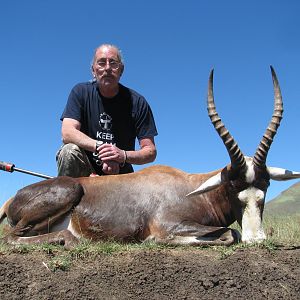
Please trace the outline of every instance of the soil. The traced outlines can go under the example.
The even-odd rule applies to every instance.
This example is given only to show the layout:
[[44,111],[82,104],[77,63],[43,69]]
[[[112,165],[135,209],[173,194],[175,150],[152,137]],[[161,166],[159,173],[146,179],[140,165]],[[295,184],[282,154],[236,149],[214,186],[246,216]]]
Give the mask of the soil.
[[109,254],[97,254],[92,256],[74,257],[68,269],[64,270],[57,268],[53,271],[49,266],[54,257],[62,254],[51,254],[41,251],[33,251],[23,254],[13,252],[0,254],[0,299],[73,299],[149,299],[153,300],[174,299],[300,299],[300,247],[281,247],[275,250],[271,250],[264,248],[239,248],[231,253],[227,254],[214,248],[200,249],[179,249],[133,250]]

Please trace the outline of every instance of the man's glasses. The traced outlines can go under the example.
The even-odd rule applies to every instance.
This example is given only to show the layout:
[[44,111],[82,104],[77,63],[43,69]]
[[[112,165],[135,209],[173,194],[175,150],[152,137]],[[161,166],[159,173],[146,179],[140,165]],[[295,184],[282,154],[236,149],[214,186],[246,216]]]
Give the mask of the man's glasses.
[[110,68],[113,70],[118,70],[120,66],[120,63],[114,60],[109,60],[111,61],[105,60],[100,60],[96,62],[96,64],[99,70],[104,70],[106,67],[108,62]]

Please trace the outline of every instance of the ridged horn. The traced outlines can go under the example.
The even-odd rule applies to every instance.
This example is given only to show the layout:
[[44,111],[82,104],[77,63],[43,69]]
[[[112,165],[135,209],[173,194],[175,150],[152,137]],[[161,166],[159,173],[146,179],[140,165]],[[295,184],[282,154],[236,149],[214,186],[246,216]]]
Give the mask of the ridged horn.
[[274,109],[273,113],[272,118],[267,128],[265,133],[262,138],[254,156],[253,160],[255,165],[260,168],[265,168],[267,155],[276,133],[281,121],[283,113],[283,106],[282,97],[277,77],[275,72],[272,66],[270,66],[271,70],[274,89]]
[[212,69],[210,73],[208,87],[207,106],[208,114],[214,127],[223,141],[224,145],[225,145],[231,161],[231,165],[233,169],[245,170],[246,165],[246,161],[244,156],[234,139],[229,132],[225,127],[220,118],[216,110],[213,93],[213,78],[214,70]]

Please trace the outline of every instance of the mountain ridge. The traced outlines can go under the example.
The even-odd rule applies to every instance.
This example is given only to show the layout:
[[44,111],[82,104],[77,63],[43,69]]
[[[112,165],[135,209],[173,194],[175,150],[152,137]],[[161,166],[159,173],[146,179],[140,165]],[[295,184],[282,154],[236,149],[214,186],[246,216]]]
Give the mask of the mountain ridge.
[[292,215],[299,214],[300,217],[300,182],[297,182],[291,186],[287,189],[280,193],[278,196],[266,203],[265,208],[265,213],[268,215]]

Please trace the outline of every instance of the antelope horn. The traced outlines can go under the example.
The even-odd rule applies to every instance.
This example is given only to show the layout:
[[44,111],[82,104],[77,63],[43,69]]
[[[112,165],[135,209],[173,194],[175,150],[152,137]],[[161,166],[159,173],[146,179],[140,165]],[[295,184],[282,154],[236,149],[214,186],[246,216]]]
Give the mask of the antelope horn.
[[265,167],[267,155],[276,133],[281,121],[283,113],[283,106],[282,97],[279,85],[276,74],[272,66],[270,66],[271,70],[274,89],[274,109],[273,113],[272,118],[260,143],[257,149],[253,159],[254,163],[257,167],[261,168]]
[[216,110],[213,93],[213,75],[214,71],[212,68],[209,78],[208,89],[207,106],[208,114],[214,127],[223,141],[231,160],[231,165],[233,169],[245,170],[246,166],[246,161],[244,156],[234,139],[229,132],[225,127],[220,118]]

